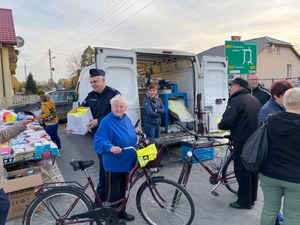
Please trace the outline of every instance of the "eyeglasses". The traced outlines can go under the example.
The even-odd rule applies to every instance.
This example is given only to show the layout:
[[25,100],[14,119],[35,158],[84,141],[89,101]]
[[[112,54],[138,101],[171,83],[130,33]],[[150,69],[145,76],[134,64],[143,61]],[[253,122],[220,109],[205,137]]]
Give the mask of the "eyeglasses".
[[249,81],[258,81],[258,78],[252,78],[254,79],[249,79]]

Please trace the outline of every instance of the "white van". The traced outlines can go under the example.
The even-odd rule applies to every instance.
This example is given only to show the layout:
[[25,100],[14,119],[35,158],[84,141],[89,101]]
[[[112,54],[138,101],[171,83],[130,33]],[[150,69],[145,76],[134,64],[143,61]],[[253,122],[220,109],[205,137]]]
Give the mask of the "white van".
[[146,83],[150,81],[158,83],[160,87],[159,95],[163,101],[167,110],[162,120],[162,132],[161,139],[164,141],[179,139],[185,134],[176,128],[175,121],[181,119],[180,112],[175,109],[169,109],[171,101],[179,101],[194,118],[192,122],[183,121],[188,127],[198,132],[212,133],[217,131],[217,119],[221,117],[227,104],[228,94],[227,57],[220,57],[204,56],[201,65],[201,71],[196,55],[192,53],[180,51],[157,49],[134,49],[130,50],[106,48],[96,47],[96,65],[92,65],[82,70],[78,81],[77,88],[79,104],[84,100],[88,93],[92,90],[89,81],[89,68],[100,68],[106,71],[106,84],[120,91],[123,96],[128,100],[128,109],[127,113],[134,124],[139,120],[143,121],[143,99],[146,93]]

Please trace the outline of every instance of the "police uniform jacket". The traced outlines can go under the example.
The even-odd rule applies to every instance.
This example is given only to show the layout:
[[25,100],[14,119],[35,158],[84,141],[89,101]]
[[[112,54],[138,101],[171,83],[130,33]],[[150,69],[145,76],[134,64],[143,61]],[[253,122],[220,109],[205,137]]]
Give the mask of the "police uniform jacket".
[[219,129],[226,130],[230,130],[232,139],[236,142],[240,143],[244,143],[253,132],[257,129],[258,125],[258,115],[261,105],[259,101],[255,97],[250,94],[248,89],[242,89],[232,94],[228,101],[228,104],[224,113],[221,121],[218,125]]
[[[111,112],[111,108],[110,101],[113,97],[120,93],[120,92],[108,86],[106,86],[100,95],[99,93],[98,93],[94,91],[91,91],[85,99],[81,105],[86,107],[90,107],[92,114],[93,118],[98,120],[98,125],[99,125],[101,121],[105,116]],[[98,127],[94,127],[92,131],[93,135],[96,132]]]

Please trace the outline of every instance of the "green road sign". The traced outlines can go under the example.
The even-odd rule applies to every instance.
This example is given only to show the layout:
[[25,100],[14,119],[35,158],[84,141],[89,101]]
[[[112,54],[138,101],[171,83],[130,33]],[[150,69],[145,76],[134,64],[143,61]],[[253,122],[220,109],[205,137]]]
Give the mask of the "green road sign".
[[225,55],[228,59],[228,74],[246,74],[257,71],[256,70],[257,52],[257,47],[256,42],[231,41],[225,41]]

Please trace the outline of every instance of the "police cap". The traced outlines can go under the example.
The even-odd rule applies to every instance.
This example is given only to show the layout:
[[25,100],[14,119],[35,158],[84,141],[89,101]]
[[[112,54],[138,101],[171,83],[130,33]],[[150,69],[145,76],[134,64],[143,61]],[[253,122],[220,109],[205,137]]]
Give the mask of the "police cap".
[[100,76],[105,77],[105,71],[104,71],[100,69],[90,69],[89,73],[90,75],[90,77]]

